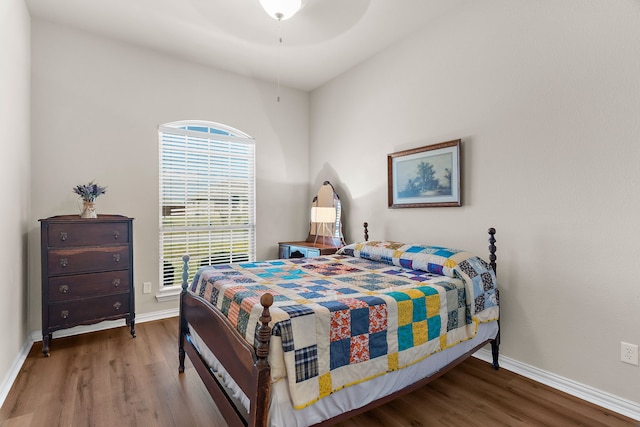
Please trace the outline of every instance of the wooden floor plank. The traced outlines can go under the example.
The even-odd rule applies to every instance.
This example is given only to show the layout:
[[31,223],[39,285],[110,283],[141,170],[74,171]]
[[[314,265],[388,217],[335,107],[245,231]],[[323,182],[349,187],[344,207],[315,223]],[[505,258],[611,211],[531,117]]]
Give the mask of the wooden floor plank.
[[[127,326],[70,337],[53,339],[50,358],[43,357],[40,342],[33,346],[0,411],[0,427],[91,426],[99,427],[128,426],[192,427],[206,426],[225,427],[225,423],[189,360],[185,363],[185,372],[178,375],[177,337],[178,331],[177,317],[136,325],[137,338],[132,339]],[[617,427],[640,426],[640,423],[502,369],[496,372],[485,362],[471,358],[432,383],[385,405],[337,424],[338,427],[410,427],[560,426]]]

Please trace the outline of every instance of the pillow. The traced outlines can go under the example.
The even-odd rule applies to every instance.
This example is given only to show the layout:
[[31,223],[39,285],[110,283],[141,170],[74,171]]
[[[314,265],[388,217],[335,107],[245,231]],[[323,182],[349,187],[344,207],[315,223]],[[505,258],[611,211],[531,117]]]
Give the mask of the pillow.
[[431,246],[416,244],[409,244],[391,241],[367,241],[348,245],[340,249],[337,254],[353,256],[416,270],[420,270],[435,274],[451,277],[456,277],[453,268],[458,265],[458,262],[468,258],[471,254],[459,250],[436,246]]

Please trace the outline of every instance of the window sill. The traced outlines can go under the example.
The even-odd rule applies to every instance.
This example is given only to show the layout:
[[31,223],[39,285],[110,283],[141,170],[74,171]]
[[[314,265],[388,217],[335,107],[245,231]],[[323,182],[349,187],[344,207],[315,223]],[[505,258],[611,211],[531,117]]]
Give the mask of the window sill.
[[179,300],[180,294],[182,290],[181,286],[177,285],[178,286],[168,286],[160,288],[158,294],[156,294],[156,300],[159,302],[163,302],[170,301]]

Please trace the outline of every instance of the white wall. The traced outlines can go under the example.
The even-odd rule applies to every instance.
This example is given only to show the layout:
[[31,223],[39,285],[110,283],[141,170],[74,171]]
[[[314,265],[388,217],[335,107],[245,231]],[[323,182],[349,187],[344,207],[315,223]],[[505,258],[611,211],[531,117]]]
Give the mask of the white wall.
[[[3,0],[0,4],[0,125],[2,130],[0,164],[0,198],[3,202],[2,217],[0,221],[0,234],[4,243],[0,246],[0,269],[2,276],[0,283],[0,346],[0,389],[14,380],[10,377],[15,369],[14,364],[28,335],[26,326],[27,310],[27,259],[26,246],[28,223],[30,176],[29,156],[30,150],[30,22],[29,14],[23,0]],[[0,402],[4,399],[0,395]]]
[[[580,0],[542,1],[487,0],[466,2],[439,21],[311,93],[310,182],[330,179],[345,202],[347,241],[361,240],[361,222],[369,221],[371,238],[442,244],[486,253],[486,228],[497,227],[499,280],[502,306],[502,355],[635,402],[640,402],[640,368],[620,362],[620,340],[640,344],[640,288],[636,271],[640,254],[640,139],[640,4],[637,0],[591,1]],[[386,154],[458,138],[463,140],[463,208],[387,209]]]
[[[177,307],[177,301],[157,303],[155,299],[159,281],[158,210],[158,125],[177,120],[191,119],[210,120],[229,125],[247,133],[256,139],[257,167],[257,258],[277,258],[277,241],[307,236],[308,219],[299,214],[298,209],[308,203],[308,93],[281,88],[281,102],[277,104],[275,85],[261,82],[188,63],[159,54],[39,20],[33,19],[33,120],[32,208],[29,225],[29,260],[33,273],[30,282],[30,331],[40,330],[39,219],[55,215],[79,213],[76,198],[71,189],[76,185],[93,179],[109,188],[97,201],[97,213],[123,214],[134,218],[134,272],[136,291],[136,311],[138,315]],[[142,282],[153,282],[152,294],[142,294]]]

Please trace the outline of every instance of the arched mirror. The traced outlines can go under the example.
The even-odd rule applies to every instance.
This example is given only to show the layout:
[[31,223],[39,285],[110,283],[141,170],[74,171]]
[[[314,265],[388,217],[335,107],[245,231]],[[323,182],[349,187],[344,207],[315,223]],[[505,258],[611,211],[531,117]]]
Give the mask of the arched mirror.
[[325,181],[313,199],[310,212],[310,229],[307,241],[335,247],[340,247],[345,245],[342,229],[342,223],[341,219],[342,213],[342,206],[339,198],[332,185],[329,181]]

